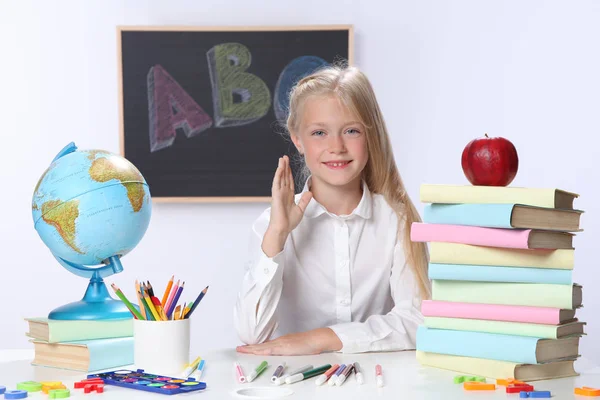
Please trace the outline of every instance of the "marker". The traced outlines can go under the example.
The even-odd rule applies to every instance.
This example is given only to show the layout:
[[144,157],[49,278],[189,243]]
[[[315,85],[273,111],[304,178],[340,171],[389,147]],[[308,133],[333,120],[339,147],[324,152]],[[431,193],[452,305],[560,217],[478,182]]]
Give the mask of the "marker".
[[246,382],[246,378],[241,366],[238,362],[234,362],[234,367],[236,370],[238,381],[240,383],[244,383]]
[[360,366],[358,362],[355,362],[354,365],[354,370],[357,384],[361,386],[364,382],[362,371]]
[[335,373],[329,380],[328,385],[330,386],[334,386],[340,374],[342,373],[346,366],[345,364],[341,364],[338,369]]
[[377,364],[375,368],[376,368],[376,377],[377,387],[383,387],[384,383],[383,380],[382,369],[381,365]]
[[298,369],[280,377],[276,379],[273,383],[278,386],[284,383],[287,378],[288,377],[301,373],[308,371],[312,369],[313,369],[313,365],[308,364]]
[[315,376],[320,375],[332,367],[329,363],[320,367],[301,373],[295,374],[291,376],[286,378],[286,383],[289,384],[295,383]]
[[336,372],[339,367],[339,364],[334,364],[333,366],[318,378],[315,382],[317,386],[321,386],[323,384]]
[[267,361],[263,361],[262,363],[257,366],[255,370],[251,372],[251,374],[247,377],[247,381],[250,382],[251,382],[255,379],[266,369],[268,365]]
[[354,368],[354,366],[353,364],[349,364],[345,369],[339,376],[336,382],[337,387],[338,386],[341,386],[352,372]]
[[182,373],[183,376],[187,378],[188,377],[195,371],[201,359],[201,357],[197,357],[193,362],[186,367]]
[[201,360],[196,370],[196,371],[193,372],[191,376],[197,381],[199,381],[200,380],[203,373],[204,366],[205,364],[205,360]]
[[276,379],[281,377],[282,373],[283,375],[283,370],[285,369],[286,365],[286,363],[284,362],[278,366],[272,376],[271,379],[272,382],[275,382]]

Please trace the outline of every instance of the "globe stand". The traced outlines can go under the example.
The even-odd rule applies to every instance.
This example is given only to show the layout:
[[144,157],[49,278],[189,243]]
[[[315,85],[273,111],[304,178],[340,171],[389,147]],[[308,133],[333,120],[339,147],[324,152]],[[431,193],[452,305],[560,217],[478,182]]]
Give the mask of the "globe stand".
[[79,301],[66,304],[51,311],[48,316],[49,319],[58,320],[86,320],[131,319],[132,315],[125,304],[121,300],[116,300],[111,297],[103,280],[103,276],[109,276],[115,273],[121,272],[123,269],[118,256],[108,258],[108,265],[97,269],[91,269],[77,265],[55,256],[59,262],[68,270],[80,276],[91,275],[87,289],[83,298]]

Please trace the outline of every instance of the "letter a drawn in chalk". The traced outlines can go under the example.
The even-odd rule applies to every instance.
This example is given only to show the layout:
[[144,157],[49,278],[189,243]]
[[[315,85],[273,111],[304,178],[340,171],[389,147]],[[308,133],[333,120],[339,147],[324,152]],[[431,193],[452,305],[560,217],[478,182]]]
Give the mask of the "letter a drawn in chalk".
[[162,66],[156,65],[150,68],[147,77],[149,124],[150,148],[152,152],[171,146],[176,136],[176,130],[182,128],[187,138],[195,136],[212,126],[212,119]]

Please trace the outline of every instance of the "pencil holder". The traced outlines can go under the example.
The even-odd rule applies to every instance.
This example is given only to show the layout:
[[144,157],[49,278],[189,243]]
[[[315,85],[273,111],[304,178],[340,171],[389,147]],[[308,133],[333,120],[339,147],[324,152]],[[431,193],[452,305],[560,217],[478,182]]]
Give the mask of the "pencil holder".
[[176,376],[180,375],[189,361],[190,343],[190,319],[162,321],[151,321],[134,319],[134,359],[135,367],[139,369],[143,369],[149,373],[172,376]]

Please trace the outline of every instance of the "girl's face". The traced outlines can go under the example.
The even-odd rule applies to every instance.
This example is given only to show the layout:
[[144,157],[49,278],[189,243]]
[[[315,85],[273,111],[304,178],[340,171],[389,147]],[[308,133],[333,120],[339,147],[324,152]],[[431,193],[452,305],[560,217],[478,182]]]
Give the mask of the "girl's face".
[[353,114],[335,96],[312,96],[305,100],[297,132],[292,132],[292,139],[298,150],[304,155],[307,166],[314,178],[332,186],[346,186],[360,181],[362,172],[368,160],[368,156],[365,127],[359,122],[358,117]]

